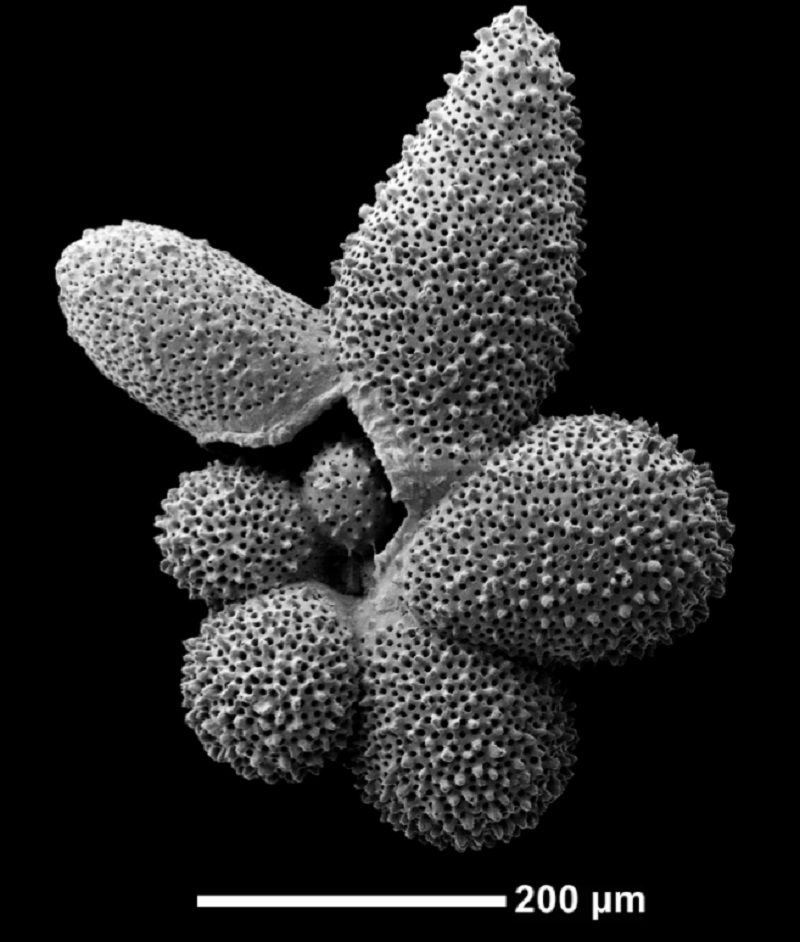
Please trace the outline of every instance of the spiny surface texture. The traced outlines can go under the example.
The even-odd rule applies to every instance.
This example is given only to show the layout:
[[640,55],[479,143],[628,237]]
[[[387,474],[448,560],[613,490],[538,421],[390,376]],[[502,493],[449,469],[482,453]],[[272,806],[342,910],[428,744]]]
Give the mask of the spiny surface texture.
[[203,442],[224,441],[249,446],[274,445],[287,441],[340,395],[338,376],[320,314],[297,298],[279,289],[227,253],[168,228],[127,221],[122,224],[84,232],[83,237],[65,250],[56,268],[61,304],[71,338],[77,341],[104,375],[157,414],[168,418]]
[[543,811],[560,795],[572,774],[574,729],[562,701],[549,681],[534,673],[489,655],[467,652],[406,620],[365,639],[363,691],[354,747],[350,751],[355,781],[364,800],[377,808],[383,820],[405,835],[445,849],[476,850],[510,840],[522,830],[535,827]]
[[376,460],[365,445],[359,442],[337,442],[318,453],[304,477],[303,498],[306,505],[313,514],[322,533],[330,540],[345,547],[350,552],[373,546],[386,526],[389,510],[389,495],[380,476]]
[[186,642],[182,688],[187,724],[193,729],[208,754],[216,761],[229,763],[237,773],[249,779],[298,782],[308,775],[318,773],[325,762],[341,753],[350,735],[357,692],[357,656],[351,634],[342,622],[331,594],[322,587],[308,584],[289,587],[228,607],[204,620],[200,635]]
[[349,402],[372,441],[398,499],[408,500],[425,491],[440,491],[458,470],[475,467],[532,421],[563,363],[575,326],[573,292],[580,270],[577,263],[583,178],[576,174],[579,118],[567,88],[574,78],[563,70],[557,57],[558,40],[542,31],[519,6],[476,33],[480,46],[464,56],[460,74],[444,76],[449,88],[444,98],[428,104],[429,116],[404,143],[402,160],[388,171],[389,182],[377,185],[375,206],[361,208],[362,226],[345,241],[327,306]]
[[421,623],[467,642],[490,647],[508,655],[567,662],[606,659],[615,663],[630,655],[640,656],[656,644],[670,642],[675,633],[689,631],[708,616],[708,598],[722,595],[733,551],[728,541],[733,529],[726,515],[727,495],[716,487],[708,465],[693,464],[694,452],[679,452],[675,438],[665,439],[643,421],[629,423],[616,417],[594,415],[542,420],[449,494],[431,513],[410,544],[404,578],[405,600]]
[[[543,668],[640,657],[707,618],[710,599],[722,595],[733,554],[726,496],[707,467],[647,423],[600,415],[542,418],[540,411],[576,334],[583,177],[578,173],[580,120],[555,40],[516,6],[475,34],[479,42],[416,129],[343,247],[326,307],[320,312],[274,286],[228,254],[175,231],[134,221],[90,231],[64,251],[56,271],[67,328],[105,377],[203,442],[255,447],[285,444],[342,395],[351,409],[337,430],[351,438],[319,449],[346,411],[327,417],[287,449],[257,454],[253,460],[303,473],[302,485],[236,462],[183,473],[156,521],[163,571],[211,610],[185,652],[181,687],[187,722],[210,757],[248,779],[296,783],[341,757],[362,799],[399,833],[439,849],[461,851],[488,849],[533,828],[572,778],[577,738],[569,706]],[[618,81],[610,86],[613,134],[631,117]],[[213,807],[210,822],[229,826],[229,809]]]
[[201,598],[210,603],[228,602],[254,596],[276,587],[317,575],[321,557],[314,520],[302,504],[299,489],[287,481],[240,465],[227,465],[215,462],[201,470],[181,474],[179,486],[170,490],[162,505],[164,513],[154,522],[163,531],[156,539],[163,556],[161,568],[194,598]]

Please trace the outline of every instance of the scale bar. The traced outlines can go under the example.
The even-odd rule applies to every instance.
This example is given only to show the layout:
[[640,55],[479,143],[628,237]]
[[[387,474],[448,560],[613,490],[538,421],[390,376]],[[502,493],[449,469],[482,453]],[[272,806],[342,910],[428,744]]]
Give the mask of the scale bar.
[[410,908],[507,908],[507,897],[503,895],[241,895],[198,896],[196,908]]

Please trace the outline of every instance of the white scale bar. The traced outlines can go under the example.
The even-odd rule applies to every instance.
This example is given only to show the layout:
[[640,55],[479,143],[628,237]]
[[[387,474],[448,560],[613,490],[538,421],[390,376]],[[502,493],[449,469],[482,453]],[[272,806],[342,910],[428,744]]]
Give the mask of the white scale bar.
[[197,896],[197,908],[507,908],[507,897],[502,895],[292,895],[263,895],[231,896]]

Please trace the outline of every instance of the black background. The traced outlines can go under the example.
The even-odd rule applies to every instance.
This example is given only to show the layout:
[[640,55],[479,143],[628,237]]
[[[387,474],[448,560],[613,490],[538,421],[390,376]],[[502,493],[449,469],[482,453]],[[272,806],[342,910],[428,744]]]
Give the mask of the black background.
[[[41,346],[48,383],[49,474],[57,483],[54,557],[61,582],[56,658],[72,666],[62,718],[72,744],[55,802],[67,830],[58,860],[40,862],[42,880],[72,877],[118,912],[168,910],[191,917],[196,893],[509,893],[519,884],[577,884],[585,918],[590,890],[644,890],[648,912],[627,924],[719,923],[738,909],[740,869],[754,824],[745,812],[751,787],[741,677],[744,640],[753,614],[747,573],[757,551],[749,529],[740,406],[751,378],[742,367],[745,336],[728,246],[737,220],[729,189],[726,34],[688,7],[537,2],[528,8],[539,24],[557,35],[583,118],[582,172],[588,177],[581,329],[566,372],[544,410],[548,414],[611,412],[655,422],[713,466],[718,484],[730,492],[736,551],[727,597],[714,603],[709,623],[645,661],[566,674],[581,738],[576,778],[535,830],[500,848],[464,856],[412,843],[379,822],[336,768],[299,786],[262,786],[209,761],[183,721],[178,686],[183,639],[195,634],[204,611],[160,572],[152,522],[180,471],[203,467],[210,453],[107,382],[65,333],[52,271],[60,252],[84,230],[131,218],[170,227],[229,251],[275,283],[315,305],[324,304],[340,242],[358,223],[357,210],[399,155],[401,137],[425,117],[425,102],[444,93],[443,73],[460,69],[459,53],[505,4],[467,2],[329,7],[194,8],[183,17],[144,11],[50,22],[41,112],[50,145],[36,206],[47,245],[41,253]],[[555,917],[470,914],[473,923],[535,932]],[[385,915],[386,924],[429,925],[434,916]],[[233,915],[207,912],[197,917],[221,925]],[[353,914],[327,914],[332,928]],[[261,924],[275,926],[281,914],[269,913]]]

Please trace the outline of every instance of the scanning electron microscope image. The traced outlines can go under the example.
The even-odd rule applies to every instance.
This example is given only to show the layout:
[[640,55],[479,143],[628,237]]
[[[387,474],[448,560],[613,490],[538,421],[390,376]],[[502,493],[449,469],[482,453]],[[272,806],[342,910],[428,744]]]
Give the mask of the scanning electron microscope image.
[[[55,271],[68,332],[108,380],[195,439],[204,465],[165,482],[154,532],[163,574],[208,612],[186,643],[182,674],[173,678],[198,749],[254,784],[297,783],[339,764],[379,819],[408,838],[443,850],[482,851],[529,831],[581,773],[575,712],[562,678],[606,661],[608,685],[632,658],[649,657],[705,621],[731,570],[733,526],[711,468],[654,425],[658,415],[547,414],[542,410],[579,338],[584,185],[579,95],[559,59],[559,42],[518,5],[479,30],[413,135],[398,136],[397,156],[334,262],[327,303],[317,310],[210,243],[150,222],[126,221],[87,231],[61,255]],[[337,440],[321,440],[295,479],[252,458],[268,448],[287,447],[334,408],[347,409],[353,421]]]

